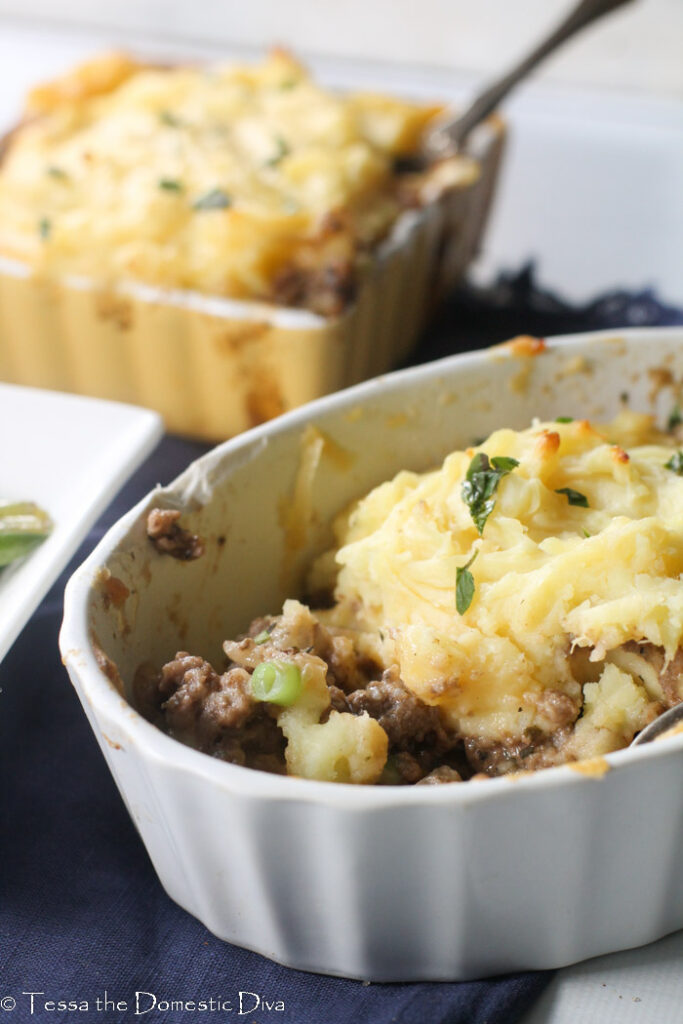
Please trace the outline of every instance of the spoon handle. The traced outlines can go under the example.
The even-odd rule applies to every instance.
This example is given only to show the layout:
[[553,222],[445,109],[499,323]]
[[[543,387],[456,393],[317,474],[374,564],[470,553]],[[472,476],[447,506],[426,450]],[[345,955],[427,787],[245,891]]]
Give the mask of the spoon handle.
[[595,20],[632,1],[630,0],[581,0],[562,22],[524,58],[508,72],[493,82],[480,94],[466,111],[454,120],[437,127],[427,140],[425,147],[431,157],[443,156],[458,149],[471,130],[493,111],[510,90],[547,56],[577,32]]

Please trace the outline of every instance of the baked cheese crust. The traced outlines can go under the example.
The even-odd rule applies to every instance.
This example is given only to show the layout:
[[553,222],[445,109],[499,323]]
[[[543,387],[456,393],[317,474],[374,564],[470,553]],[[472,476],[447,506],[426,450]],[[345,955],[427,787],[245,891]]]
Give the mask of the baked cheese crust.
[[[149,67],[117,54],[100,58],[31,93],[25,121],[11,137],[0,170],[0,254],[26,262],[42,272],[96,277],[107,282],[131,281],[213,295],[306,306],[324,315],[338,315],[350,298],[364,259],[387,233],[406,203],[419,201],[419,189],[404,191],[411,178],[395,173],[396,159],[418,152],[422,133],[440,109],[367,93],[342,96],[320,87],[287,53],[275,52],[261,64],[210,67]],[[477,168],[470,159],[450,161],[447,179],[467,183],[476,178]]]

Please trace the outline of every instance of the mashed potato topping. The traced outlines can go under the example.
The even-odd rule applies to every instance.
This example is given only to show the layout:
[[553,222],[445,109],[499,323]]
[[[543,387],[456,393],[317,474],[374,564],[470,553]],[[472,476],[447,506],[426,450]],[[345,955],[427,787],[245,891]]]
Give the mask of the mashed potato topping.
[[[396,158],[418,152],[422,131],[440,109],[366,93],[340,96],[315,84],[306,71],[287,54],[279,52],[255,66],[228,65],[209,68],[144,66],[120,55],[99,58],[31,94],[26,121],[12,136],[0,170],[0,253],[46,270],[195,290],[210,295],[265,299],[336,313],[348,297],[360,256],[384,236],[404,205],[395,171]],[[469,159],[452,162],[451,175],[470,181],[478,173]]]
[[479,446],[449,454],[441,467],[428,473],[402,472],[355,503],[335,522],[336,545],[313,566],[308,590],[333,594],[331,607],[313,611],[297,600],[286,601],[282,614],[256,620],[244,637],[223,644],[228,668],[222,675],[201,659],[180,651],[162,670],[138,679],[138,707],[177,737],[216,756],[249,766],[330,781],[396,784],[454,782],[594,758],[622,747],[663,710],[683,700],[683,455],[674,437],[656,431],[651,417],[625,412],[605,427],[563,418],[521,430],[499,429]]
[[[525,431],[497,430],[480,448],[452,453],[438,470],[423,475],[404,471],[355,504],[336,524],[337,606],[322,616],[324,621],[379,637],[383,664],[397,664],[404,684],[427,703],[442,708],[450,722],[464,735],[499,742],[537,730],[547,734],[557,726],[558,704],[576,717],[583,708],[572,746],[578,756],[589,736],[593,754],[624,744],[642,724],[650,700],[663,697],[656,673],[643,670],[641,654],[624,654],[625,644],[648,645],[662,650],[662,669],[673,660],[683,641],[683,477],[666,465],[672,458],[671,440],[656,432],[649,417],[626,413],[604,428],[583,421],[537,423]],[[500,479],[493,508],[480,535],[461,489],[475,453],[516,460],[519,464]],[[456,609],[456,571],[477,555],[470,568],[474,589],[469,607],[460,615]],[[331,563],[328,555],[318,567],[318,577]]]

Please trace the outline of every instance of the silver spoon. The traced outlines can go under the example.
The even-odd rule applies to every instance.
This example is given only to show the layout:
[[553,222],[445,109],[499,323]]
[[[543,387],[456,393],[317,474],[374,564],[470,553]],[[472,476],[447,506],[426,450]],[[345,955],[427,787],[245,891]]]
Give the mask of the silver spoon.
[[582,0],[576,7],[549,36],[534,48],[532,52],[509,71],[489,85],[462,114],[436,126],[425,140],[423,149],[429,159],[438,159],[456,153],[472,129],[491,113],[518,82],[526,76],[547,56],[577,32],[595,20],[623,6],[632,0]]
[[630,745],[631,747],[647,743],[657,738],[680,722],[683,722],[683,703],[679,703],[662,714],[642,730],[635,738]]

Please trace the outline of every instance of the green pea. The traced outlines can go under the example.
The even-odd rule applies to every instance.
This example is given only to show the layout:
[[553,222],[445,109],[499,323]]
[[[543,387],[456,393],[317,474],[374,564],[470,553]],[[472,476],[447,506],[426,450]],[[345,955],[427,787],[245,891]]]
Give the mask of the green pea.
[[251,691],[255,700],[268,702],[284,706],[289,706],[295,703],[302,691],[303,685],[300,669],[295,664],[285,661],[265,661],[256,666],[251,677]]

